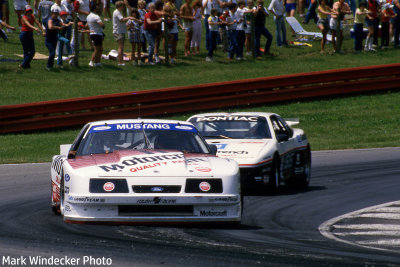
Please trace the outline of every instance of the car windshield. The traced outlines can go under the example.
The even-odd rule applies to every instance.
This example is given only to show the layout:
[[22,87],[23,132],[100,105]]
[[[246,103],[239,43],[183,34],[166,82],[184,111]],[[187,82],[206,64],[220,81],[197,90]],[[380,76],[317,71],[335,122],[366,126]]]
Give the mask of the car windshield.
[[[138,127],[138,129],[118,129],[113,125],[91,127],[81,142],[77,151],[77,155],[85,155],[105,153],[111,153],[118,150],[135,149],[154,149],[177,150],[186,153],[209,153],[207,146],[192,126],[177,126],[182,128],[186,127],[190,130],[168,129],[145,129]],[[135,124],[140,126],[142,124]]]
[[197,117],[190,119],[190,122],[195,125],[199,132],[204,138],[213,139],[217,138],[224,139],[260,139],[271,138],[271,136],[267,121],[264,117],[250,116],[232,116],[228,117],[222,116],[211,116],[209,117]]

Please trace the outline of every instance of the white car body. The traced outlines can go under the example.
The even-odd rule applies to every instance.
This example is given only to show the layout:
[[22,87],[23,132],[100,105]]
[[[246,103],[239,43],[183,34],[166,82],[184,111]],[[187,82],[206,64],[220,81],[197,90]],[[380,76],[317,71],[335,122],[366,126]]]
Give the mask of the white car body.
[[[85,125],[72,145],[62,145],[61,149],[64,153],[53,157],[51,169],[52,193],[51,199],[53,211],[61,214],[66,222],[234,222],[241,222],[241,204],[239,172],[238,164],[234,160],[218,158],[214,155],[205,141],[200,137],[192,124],[181,121],[139,119],[137,120],[117,120],[93,122]],[[192,153],[185,150],[157,148],[161,145],[156,144],[162,135],[170,136],[188,136],[197,142],[202,153]],[[103,137],[109,138],[98,146],[102,149],[94,153],[96,146]],[[186,140],[178,139],[182,144]],[[129,144],[136,146],[130,148]]]
[[235,113],[207,113],[194,115],[187,120],[195,125],[195,126],[210,145],[216,145],[218,149],[217,156],[224,158],[230,158],[237,161],[241,170],[241,180],[242,186],[253,185],[259,183],[267,185],[272,189],[276,189],[282,181],[287,184],[301,186],[308,186],[310,180],[311,170],[311,154],[310,145],[303,130],[290,127],[298,123],[298,121],[286,121],[277,114],[260,112],[239,112]]

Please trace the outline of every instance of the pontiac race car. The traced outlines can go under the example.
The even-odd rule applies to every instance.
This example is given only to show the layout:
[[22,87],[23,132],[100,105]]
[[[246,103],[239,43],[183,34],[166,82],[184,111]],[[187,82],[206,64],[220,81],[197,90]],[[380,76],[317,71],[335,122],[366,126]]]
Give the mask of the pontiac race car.
[[54,156],[51,167],[51,178],[52,188],[51,201],[53,212],[61,214],[65,222],[204,222],[208,221],[239,222],[241,218],[240,178],[238,165],[234,160],[215,157],[216,147],[207,144],[192,124],[184,121],[137,119],[139,120],[117,120],[93,122],[84,126],[72,145],[61,145],[61,155]]
[[286,121],[276,114],[271,113],[251,112],[242,112],[238,113],[211,113],[194,115],[187,120],[193,123],[209,144],[216,145],[218,149],[217,156],[224,158],[230,158],[235,160],[239,163],[241,176],[241,182],[243,187],[253,186],[258,183],[263,184],[270,189],[275,190],[283,181],[286,185],[302,187],[307,187],[310,181],[311,171],[311,152],[310,145],[303,130],[290,127],[298,123],[294,121]]

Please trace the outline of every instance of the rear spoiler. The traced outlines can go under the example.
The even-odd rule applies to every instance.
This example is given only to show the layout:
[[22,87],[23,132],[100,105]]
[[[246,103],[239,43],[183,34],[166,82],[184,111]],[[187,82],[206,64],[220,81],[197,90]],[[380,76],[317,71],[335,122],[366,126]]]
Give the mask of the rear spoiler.
[[299,118],[287,118],[289,119],[285,119],[285,120],[290,127],[292,127],[299,124],[300,122],[299,123]]

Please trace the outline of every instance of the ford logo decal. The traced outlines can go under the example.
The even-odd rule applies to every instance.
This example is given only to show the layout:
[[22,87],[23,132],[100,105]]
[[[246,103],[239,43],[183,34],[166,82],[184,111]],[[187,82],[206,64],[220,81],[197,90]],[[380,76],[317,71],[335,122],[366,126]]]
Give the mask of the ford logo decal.
[[152,187],[151,190],[153,192],[160,192],[164,191],[164,188],[162,187]]

